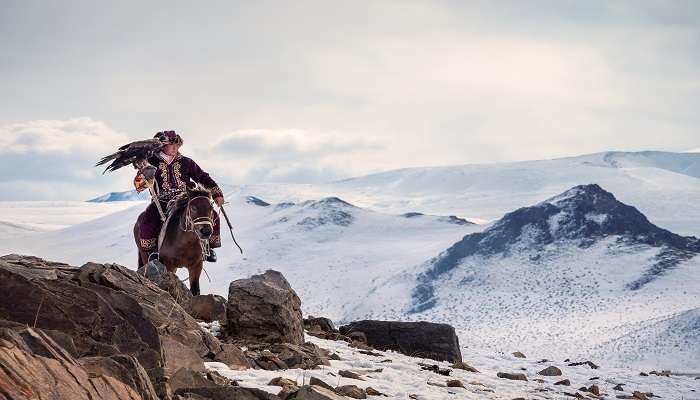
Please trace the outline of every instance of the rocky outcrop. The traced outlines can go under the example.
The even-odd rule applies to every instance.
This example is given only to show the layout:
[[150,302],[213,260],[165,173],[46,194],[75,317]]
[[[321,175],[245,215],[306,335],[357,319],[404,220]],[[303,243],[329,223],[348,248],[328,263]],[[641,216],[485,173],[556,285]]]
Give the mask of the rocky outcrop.
[[340,328],[340,333],[348,336],[352,333],[363,333],[366,338],[367,344],[379,350],[394,350],[410,356],[429,358],[434,360],[455,362],[462,361],[458,338],[453,327],[447,324],[441,324],[426,322],[408,322],[364,320],[351,323]]
[[278,271],[268,270],[264,274],[254,275],[249,278],[234,281],[230,284],[227,308],[226,334],[235,339],[255,342],[304,344],[303,323],[300,299],[283,276]]
[[[139,383],[143,385],[137,391],[130,385],[115,378],[111,371],[105,371],[100,368],[85,367],[42,330],[19,326],[12,328],[4,327],[0,329],[0,397],[11,399],[60,399],[91,400],[95,399],[116,400],[140,400],[144,399],[155,400],[155,392],[148,379]],[[136,376],[141,371],[136,371],[133,375],[126,373],[125,375]],[[94,360],[94,364],[99,364],[99,360]]]
[[[0,318],[60,333],[73,341],[66,344],[77,357],[133,355],[143,367],[158,391],[158,384],[183,367],[196,370],[204,370],[201,358],[221,352],[221,346],[217,339],[201,329],[195,320],[166,292],[144,277],[119,265],[88,263],[79,268],[64,264],[48,262],[34,257],[12,255],[0,257],[0,281],[2,285],[0,292]],[[21,294],[23,301],[16,301]]]

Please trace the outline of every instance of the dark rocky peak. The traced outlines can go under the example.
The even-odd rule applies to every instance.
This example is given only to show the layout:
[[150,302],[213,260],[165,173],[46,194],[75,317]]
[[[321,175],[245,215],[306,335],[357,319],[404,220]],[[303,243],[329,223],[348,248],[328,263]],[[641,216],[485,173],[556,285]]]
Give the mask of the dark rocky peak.
[[357,207],[337,197],[328,197],[315,201],[305,202],[309,208],[314,208],[357,208]]
[[254,196],[247,196],[246,199],[246,203],[255,205],[257,206],[266,207],[270,206],[270,204],[259,198]]
[[662,249],[646,275],[627,286],[634,291],[681,262],[700,254],[700,240],[693,237],[684,237],[655,226],[638,210],[617,200],[614,195],[595,184],[577,186],[536,205],[522,208],[507,214],[483,232],[467,235],[438,256],[428,262],[428,269],[418,277],[419,284],[414,291],[414,312],[419,312],[434,306],[432,282],[460,265],[464,258],[476,255],[484,257],[505,256],[515,253],[529,253],[534,263],[549,244],[573,245],[585,248],[603,239],[614,237],[618,243],[656,247]]

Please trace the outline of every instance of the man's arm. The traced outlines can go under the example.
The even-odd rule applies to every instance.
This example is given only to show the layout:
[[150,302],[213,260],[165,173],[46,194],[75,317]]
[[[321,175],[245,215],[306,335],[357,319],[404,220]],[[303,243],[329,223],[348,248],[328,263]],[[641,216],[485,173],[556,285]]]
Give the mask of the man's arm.
[[195,161],[190,159],[190,175],[193,180],[197,183],[199,183],[211,191],[214,200],[220,207],[224,201],[223,193],[218,185],[210,176],[210,175],[203,170],[199,166]]

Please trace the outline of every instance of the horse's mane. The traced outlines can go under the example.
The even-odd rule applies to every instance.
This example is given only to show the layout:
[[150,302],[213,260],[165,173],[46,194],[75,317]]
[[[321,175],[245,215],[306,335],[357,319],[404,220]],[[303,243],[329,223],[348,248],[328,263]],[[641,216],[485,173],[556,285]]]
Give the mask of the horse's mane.
[[189,200],[195,197],[203,196],[206,197],[211,198],[211,191],[200,184],[197,184],[193,187],[188,189],[174,198],[168,203],[167,209],[168,215],[182,209],[186,206]]

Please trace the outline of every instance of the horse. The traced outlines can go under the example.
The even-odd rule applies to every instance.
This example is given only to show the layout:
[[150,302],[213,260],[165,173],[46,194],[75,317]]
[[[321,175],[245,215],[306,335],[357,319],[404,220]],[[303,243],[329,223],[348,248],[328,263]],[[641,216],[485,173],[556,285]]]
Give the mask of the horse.
[[[210,191],[198,185],[194,188],[188,188],[186,192],[171,201],[168,206],[168,216],[163,226],[164,231],[160,234],[159,261],[165,265],[168,272],[174,272],[182,266],[188,269],[190,290],[195,296],[200,294],[199,279],[203,266],[204,250],[208,244],[208,240],[213,232],[214,219],[216,215],[213,205]],[[139,227],[145,213],[141,213],[137,219],[134,229],[134,236],[138,251],[138,267],[145,265],[149,260],[149,255],[138,246],[140,236]]]

